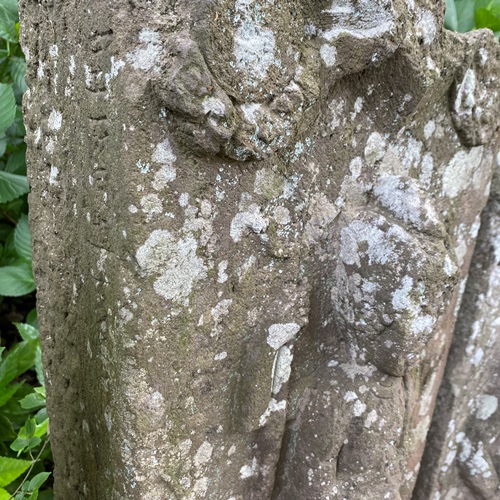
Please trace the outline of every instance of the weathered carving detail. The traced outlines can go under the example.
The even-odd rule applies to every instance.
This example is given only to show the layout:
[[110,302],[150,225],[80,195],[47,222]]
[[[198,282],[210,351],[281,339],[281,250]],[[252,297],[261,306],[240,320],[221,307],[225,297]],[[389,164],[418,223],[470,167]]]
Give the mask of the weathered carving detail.
[[498,93],[495,73],[492,69],[494,62],[488,51],[488,32],[478,32],[470,35],[466,50],[466,63],[459,68],[450,92],[450,107],[453,123],[463,144],[469,147],[479,146],[490,142],[498,131],[498,117],[500,113],[500,101]]
[[457,276],[456,259],[445,246],[445,229],[433,207],[431,199],[424,194],[414,179],[398,176],[380,177],[373,190],[374,207],[344,217],[346,223],[339,231],[338,258],[332,295],[336,322],[340,331],[344,333],[348,342],[367,355],[367,359],[383,372],[395,376],[401,376],[419,361],[438,320],[448,304]]
[[[50,19],[31,0],[22,0],[26,10],[25,41],[31,52],[27,124],[31,167],[35,269],[39,280],[40,320],[46,349],[49,411],[57,408],[51,440],[60,465],[56,496],[162,499],[167,496],[196,500],[209,497],[235,500],[357,498],[408,499],[412,495],[479,224],[477,219],[487,199],[494,149],[489,141],[497,128],[498,83],[488,76],[495,69],[493,36],[442,34],[443,5],[427,0],[192,0],[63,2]],[[486,436],[477,439],[467,463],[485,449]],[[51,113],[60,113],[62,124],[55,133],[49,124]]]

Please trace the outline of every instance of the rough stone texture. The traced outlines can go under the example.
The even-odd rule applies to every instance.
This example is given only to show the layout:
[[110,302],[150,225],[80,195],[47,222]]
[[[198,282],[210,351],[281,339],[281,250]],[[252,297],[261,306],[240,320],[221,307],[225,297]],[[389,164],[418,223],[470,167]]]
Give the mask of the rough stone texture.
[[[29,91],[25,100],[35,267],[58,498],[133,499],[406,499],[412,496],[483,210],[488,198],[498,138],[500,48],[489,31],[458,35],[442,31],[444,3],[427,0],[232,0],[126,0],[82,2],[21,0],[24,44],[28,58]],[[494,449],[486,439],[464,432],[475,447],[472,455]],[[474,415],[489,413],[493,400],[478,398]]]
[[482,216],[481,226],[453,342],[451,347],[431,429],[429,435],[429,443],[424,456],[422,472],[415,498],[420,499],[495,499],[500,495],[500,412],[497,405],[500,394],[499,376],[500,372],[500,344],[498,340],[500,325],[500,200],[500,156],[498,168],[493,184],[490,199]]

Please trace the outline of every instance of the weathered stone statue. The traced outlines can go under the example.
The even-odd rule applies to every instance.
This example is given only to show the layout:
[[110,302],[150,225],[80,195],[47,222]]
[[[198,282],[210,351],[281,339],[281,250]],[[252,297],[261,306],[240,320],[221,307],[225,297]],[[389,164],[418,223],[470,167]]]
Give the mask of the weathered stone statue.
[[[496,498],[499,485],[497,387],[495,300],[497,255],[491,250],[499,230],[497,188],[481,224],[480,215],[488,200],[498,144],[500,119],[500,47],[490,31],[460,35],[442,31],[444,3],[427,0],[127,0],[79,2],[21,0],[29,88],[25,103],[31,186],[31,220],[56,482],[57,498],[278,500],[323,499]],[[452,350],[430,436],[426,441],[451,342]],[[465,293],[472,255],[480,226],[482,238]]]

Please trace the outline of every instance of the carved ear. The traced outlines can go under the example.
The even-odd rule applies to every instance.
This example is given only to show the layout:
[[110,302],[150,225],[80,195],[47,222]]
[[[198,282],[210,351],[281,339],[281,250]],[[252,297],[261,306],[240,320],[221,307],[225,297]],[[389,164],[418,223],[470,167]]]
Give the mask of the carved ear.
[[463,145],[470,147],[478,146],[491,142],[500,124],[500,96],[493,89],[497,81],[489,75],[497,74],[500,68],[499,57],[500,49],[494,54],[489,53],[485,46],[491,47],[490,39],[493,35],[485,29],[481,31],[466,34],[467,45],[465,59],[465,63],[460,68],[450,89],[449,100],[450,111],[454,127]]

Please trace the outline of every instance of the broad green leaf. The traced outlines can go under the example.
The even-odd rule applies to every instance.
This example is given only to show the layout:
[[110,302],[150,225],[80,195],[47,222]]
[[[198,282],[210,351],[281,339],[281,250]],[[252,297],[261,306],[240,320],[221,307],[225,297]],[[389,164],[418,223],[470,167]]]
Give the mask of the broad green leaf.
[[454,31],[458,31],[458,25],[457,12],[455,2],[455,0],[446,0],[446,10],[444,22],[447,29]]
[[500,13],[500,0],[476,0],[475,3],[475,8],[476,12],[479,9],[483,8],[488,10],[494,14],[495,15],[499,15]]
[[6,132],[8,139],[9,144],[13,145],[24,144],[24,138],[26,134],[26,130],[24,124],[22,110],[21,106],[17,106],[14,120]]
[[0,387],[0,407],[4,406],[14,395],[17,391],[23,384],[24,383],[19,383],[17,384]]
[[43,423],[46,420],[48,420],[48,417],[47,412],[45,407],[43,407],[36,413],[35,418],[35,419],[38,425],[39,424]]
[[26,173],[26,145],[21,145],[21,147],[10,154],[4,169],[7,173],[8,172],[16,174],[25,175]]
[[38,409],[46,404],[45,399],[46,398],[41,395],[36,393],[32,393],[27,396],[20,401],[21,406],[25,409]]
[[16,261],[20,260],[15,250],[14,243],[14,231],[13,229],[7,237],[5,241],[4,248],[1,261],[1,266],[11,265],[15,265]]
[[5,486],[9,484],[16,479],[31,466],[32,462],[31,461],[23,460],[12,458],[4,457],[0,457],[0,486]]
[[48,478],[49,477],[51,473],[49,472],[42,472],[33,477],[30,481],[28,490],[31,491],[38,490]]
[[26,92],[27,88],[25,80],[26,68],[26,64],[24,59],[19,57],[15,57],[10,58],[8,65],[8,70],[10,73],[15,84],[21,93]]
[[34,419],[28,418],[26,421],[24,428],[25,428],[27,437],[34,437],[37,426],[37,425]]
[[8,84],[0,83],[0,133],[4,133],[10,126],[13,122],[15,117],[16,111],[16,103],[14,94],[12,86]]
[[12,43],[17,43],[16,22],[18,18],[16,14],[10,10],[7,2],[6,6],[3,1],[0,4],[0,37]]
[[0,4],[8,11],[14,20],[15,23],[18,19],[18,0],[0,0]]
[[475,4],[473,0],[455,0],[455,4],[457,15],[457,32],[466,32],[471,31],[474,27],[474,18]]
[[39,340],[31,340],[17,343],[4,357],[0,363],[0,386],[5,386],[13,380],[33,367],[35,360],[36,349],[39,344]]
[[0,267],[0,295],[11,297],[19,297],[32,292],[36,289],[32,272],[30,266],[26,264],[25,265],[21,265]]
[[475,22],[477,28],[488,28],[494,31],[500,30],[500,17],[496,16],[490,11],[484,8],[476,9],[475,16]]
[[29,192],[29,187],[27,179],[25,176],[14,174],[8,172],[0,171],[0,203],[6,203],[11,201]]
[[41,443],[41,439],[37,437],[30,437],[32,438],[24,437],[19,437],[11,443],[10,448],[14,451],[18,452],[18,457],[22,453],[30,450],[36,447]]
[[0,500],[9,500],[12,498],[10,493],[5,490],[6,489],[0,488]]
[[39,337],[39,333],[38,329],[28,324],[24,323],[14,323],[15,326],[22,338],[22,339],[26,341],[38,339]]
[[14,233],[14,243],[15,249],[18,255],[22,258],[31,263],[32,258],[31,245],[31,235],[28,222],[28,217],[24,214],[23,214],[17,224]]

